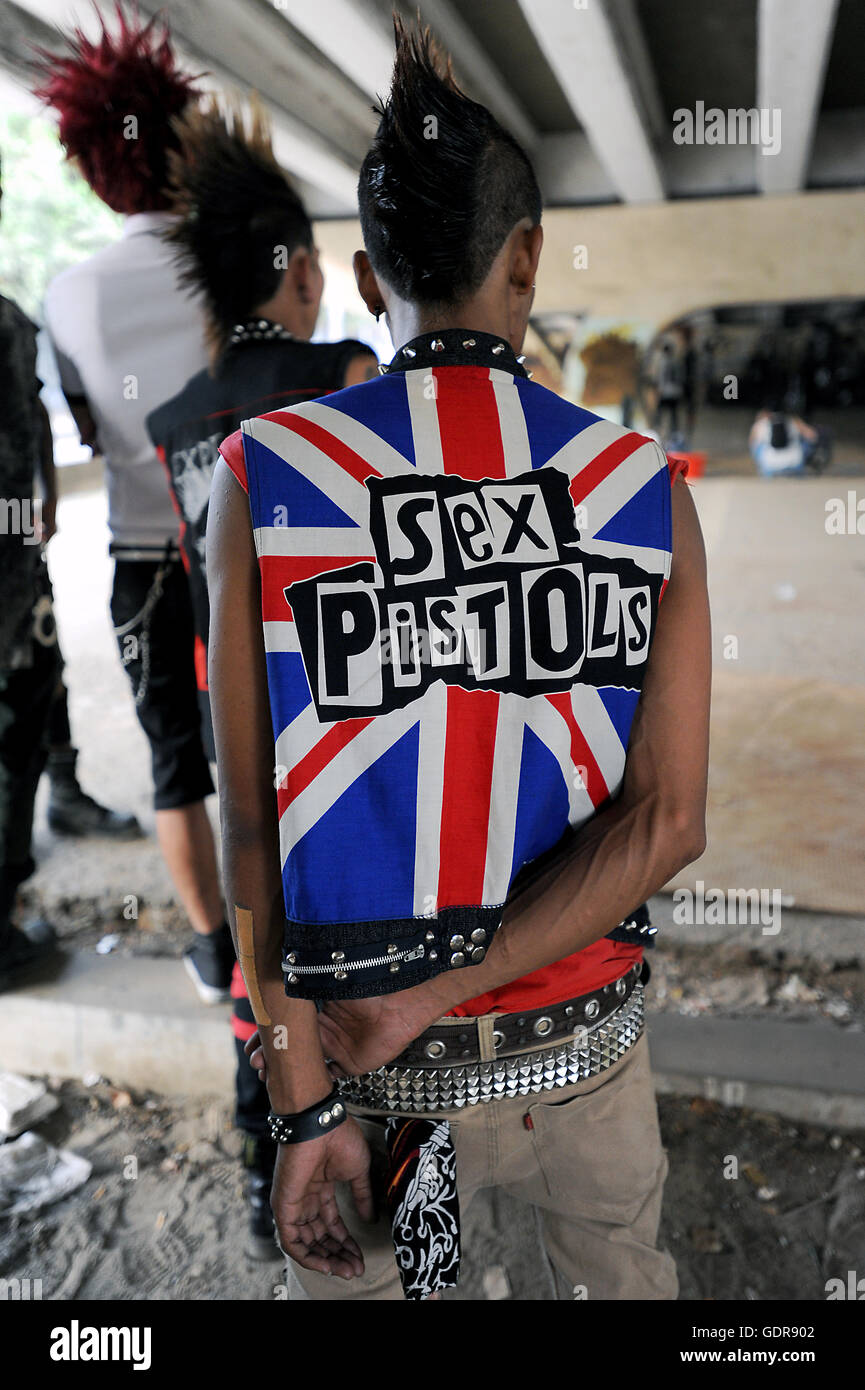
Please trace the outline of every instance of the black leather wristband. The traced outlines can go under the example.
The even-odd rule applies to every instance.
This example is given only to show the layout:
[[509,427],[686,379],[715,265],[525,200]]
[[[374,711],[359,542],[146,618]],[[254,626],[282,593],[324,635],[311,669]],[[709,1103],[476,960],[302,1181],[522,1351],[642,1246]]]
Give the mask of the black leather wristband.
[[304,1110],[295,1114],[277,1114],[271,1111],[268,1116],[271,1139],[282,1144],[294,1144],[321,1137],[335,1128],[347,1118],[347,1112],[336,1085],[327,1097]]

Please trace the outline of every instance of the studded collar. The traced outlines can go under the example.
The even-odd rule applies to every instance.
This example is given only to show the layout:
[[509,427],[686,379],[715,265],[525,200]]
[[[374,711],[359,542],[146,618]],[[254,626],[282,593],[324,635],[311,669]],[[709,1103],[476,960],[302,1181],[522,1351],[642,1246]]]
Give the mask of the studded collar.
[[232,347],[251,340],[272,340],[277,339],[295,341],[294,335],[282,326],[267,318],[261,317],[236,324],[233,328],[228,340],[227,347]]
[[395,372],[444,366],[457,366],[494,367],[524,378],[530,377],[523,364],[526,358],[516,356],[506,339],[474,330],[450,329],[437,332],[421,334],[399,348],[390,363],[379,367],[382,374],[391,374]]

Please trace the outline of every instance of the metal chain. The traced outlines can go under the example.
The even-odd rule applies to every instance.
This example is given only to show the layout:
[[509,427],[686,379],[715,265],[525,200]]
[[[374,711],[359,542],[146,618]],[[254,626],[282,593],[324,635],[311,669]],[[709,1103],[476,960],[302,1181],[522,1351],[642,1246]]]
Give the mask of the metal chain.
[[[141,663],[141,672],[135,688],[134,703],[136,709],[140,707],[145,698],[149,684],[150,670],[150,625],[153,612],[163,592],[164,583],[174,560],[166,556],[159,564],[155,575],[142,607],[130,620],[114,629],[115,637],[119,640],[140,625],[142,630],[137,640]],[[129,664],[124,658],[124,666]]]

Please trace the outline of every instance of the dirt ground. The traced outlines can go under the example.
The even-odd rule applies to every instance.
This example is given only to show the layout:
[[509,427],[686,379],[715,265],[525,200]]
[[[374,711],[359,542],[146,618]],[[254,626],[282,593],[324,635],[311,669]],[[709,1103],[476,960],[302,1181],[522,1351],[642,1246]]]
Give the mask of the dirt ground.
[[[251,1265],[242,1254],[245,1220],[238,1138],[225,1109],[199,1104],[171,1105],[155,1098],[133,1097],[102,1082],[91,1084],[55,1083],[60,1108],[36,1128],[48,1141],[88,1157],[94,1169],[78,1192],[33,1216],[0,1221],[0,1277],[41,1279],[44,1300],[266,1300],[282,1296],[281,1263]],[[839,1134],[701,1100],[661,1097],[662,1128],[671,1163],[661,1237],[678,1262],[682,1300],[823,1300],[827,1279],[865,1268],[865,1134]],[[485,1193],[463,1214],[464,1254],[461,1284],[448,1298],[538,1300],[553,1297],[553,1286],[537,1240],[533,1212],[506,1195]]]

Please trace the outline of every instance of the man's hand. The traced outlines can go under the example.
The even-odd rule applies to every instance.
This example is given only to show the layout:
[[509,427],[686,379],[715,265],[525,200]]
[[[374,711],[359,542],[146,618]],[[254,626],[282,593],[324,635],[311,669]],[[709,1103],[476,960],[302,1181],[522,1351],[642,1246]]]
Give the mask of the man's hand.
[[361,1250],[348,1232],[337,1208],[334,1185],[339,1181],[349,1182],[358,1215],[367,1222],[374,1220],[374,1208],[370,1178],[370,1151],[357,1122],[350,1117],[324,1137],[292,1145],[279,1144],[271,1196],[271,1206],[281,1247],[284,1253],[306,1269],[350,1279],[363,1274],[364,1264]]
[[397,1057],[442,1012],[431,993],[423,985],[391,995],[357,1000],[329,1001],[318,1018],[323,1049],[326,1057],[331,1059],[331,1072],[336,1076],[351,1076],[374,1070]]
[[43,544],[47,544],[56,533],[57,529],[56,521],[57,497],[52,495],[44,498],[41,503],[39,540]]
[[[324,1054],[330,1061],[329,1071],[334,1077],[351,1076],[374,1070],[395,1058],[431,1024],[460,1000],[445,993],[448,980],[435,979],[391,995],[356,1000],[330,1001],[317,1016]],[[266,1081],[266,1063],[258,1031],[245,1044],[246,1055],[262,1081]]]

